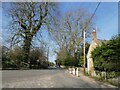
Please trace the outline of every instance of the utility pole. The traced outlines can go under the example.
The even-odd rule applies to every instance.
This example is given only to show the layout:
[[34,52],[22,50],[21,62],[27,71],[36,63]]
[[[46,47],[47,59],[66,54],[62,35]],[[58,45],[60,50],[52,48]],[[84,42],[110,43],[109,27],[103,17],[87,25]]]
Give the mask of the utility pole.
[[86,36],[85,35],[86,33],[84,29],[84,42],[83,40],[84,46],[84,50],[83,48],[84,56],[84,73],[85,75],[85,71],[86,59],[86,55],[85,48],[86,50],[85,46],[85,42],[86,42],[85,38]]
[[85,46],[85,36],[86,38],[85,34],[86,32],[85,31],[89,23],[90,23],[96,12],[98,8],[101,3],[102,0],[100,0],[100,1],[97,6],[95,10],[90,19],[83,30],[85,30],[83,31],[84,33],[84,42],[83,40],[84,46],[84,50],[83,48],[84,56],[84,73],[85,75],[85,71],[86,59]]
[[49,59],[49,47],[48,45],[47,56],[47,63]]

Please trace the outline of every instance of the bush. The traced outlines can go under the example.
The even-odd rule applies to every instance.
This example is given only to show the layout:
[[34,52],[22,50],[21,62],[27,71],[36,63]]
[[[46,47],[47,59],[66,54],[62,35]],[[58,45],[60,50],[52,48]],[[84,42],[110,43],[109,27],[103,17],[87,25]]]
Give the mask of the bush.
[[15,68],[17,69],[23,67],[22,60],[23,62],[23,57],[22,59],[23,55],[23,52],[21,48],[20,47],[16,47],[12,50],[7,51],[7,53],[3,53],[6,51],[3,51],[2,56],[2,68],[4,69],[7,68],[5,69],[10,68],[16,69]]
[[[57,60],[55,61],[57,65],[71,66],[81,66],[82,67],[84,62],[83,59],[83,51],[82,47],[80,48],[77,50],[75,50],[77,51],[73,53],[73,51],[71,51],[65,48],[61,48],[59,52],[58,53]],[[90,44],[86,42],[86,54],[87,54]],[[87,62],[86,64],[87,67]],[[87,59],[85,60],[87,61]]]
[[44,50],[40,48],[34,48],[36,49],[32,49],[30,53],[30,62],[29,66],[31,66],[28,68],[33,69],[45,68],[49,67],[48,66],[47,58],[46,58]]
[[79,62],[78,66],[79,65],[81,67],[82,67],[84,63],[83,56],[81,56]]
[[[120,70],[120,36],[117,36],[113,38],[105,44],[104,42],[100,47],[95,48],[93,52],[92,51],[92,56],[94,64],[95,69],[101,71],[113,72],[111,71],[119,72]],[[113,76],[115,76],[114,74]]]
[[74,66],[75,65],[75,61],[74,58],[68,55],[67,57],[61,60],[61,65],[68,66]]
[[24,52],[22,48],[17,46],[15,47],[13,48],[15,49],[9,50],[6,54],[4,50],[2,53],[2,68],[5,69],[35,69],[42,68],[46,68],[48,67],[48,63],[46,59],[46,57],[44,53],[44,50],[39,48],[33,49],[31,50],[29,55],[30,59],[29,57],[29,62],[27,63],[23,62],[26,60],[23,59],[24,57],[23,51]]

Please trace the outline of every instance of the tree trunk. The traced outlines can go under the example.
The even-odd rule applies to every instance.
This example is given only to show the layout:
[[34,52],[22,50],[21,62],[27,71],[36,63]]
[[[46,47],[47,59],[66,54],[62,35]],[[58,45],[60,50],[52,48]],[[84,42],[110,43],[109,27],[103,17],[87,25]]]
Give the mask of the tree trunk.
[[30,61],[29,59],[31,58],[29,58],[30,52],[31,43],[32,39],[32,35],[30,38],[29,34],[27,35],[26,36],[24,40],[23,50],[24,52],[22,53],[24,53],[23,57],[24,55],[23,60],[23,61],[25,65],[25,67],[29,67]]

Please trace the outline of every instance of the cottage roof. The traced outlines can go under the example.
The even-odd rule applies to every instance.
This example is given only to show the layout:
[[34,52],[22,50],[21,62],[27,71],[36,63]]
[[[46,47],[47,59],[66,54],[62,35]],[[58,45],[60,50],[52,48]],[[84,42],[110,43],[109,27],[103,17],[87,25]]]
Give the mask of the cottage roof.
[[106,43],[109,41],[107,40],[105,40],[97,39],[97,42],[95,42],[99,45],[103,45],[101,44]]

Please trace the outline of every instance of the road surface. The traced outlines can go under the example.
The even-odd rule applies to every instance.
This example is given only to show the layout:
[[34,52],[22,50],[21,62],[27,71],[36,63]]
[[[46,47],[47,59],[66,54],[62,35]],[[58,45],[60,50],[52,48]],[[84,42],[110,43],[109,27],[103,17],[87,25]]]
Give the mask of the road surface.
[[111,89],[111,86],[109,86],[103,85],[103,84],[93,80],[93,79],[88,78],[88,77],[80,75],[82,76],[78,77],[74,76],[70,74],[69,74],[67,70],[63,70],[53,69],[51,70],[8,70],[10,71],[6,70],[2,71],[2,88],[101,88],[110,87]]

